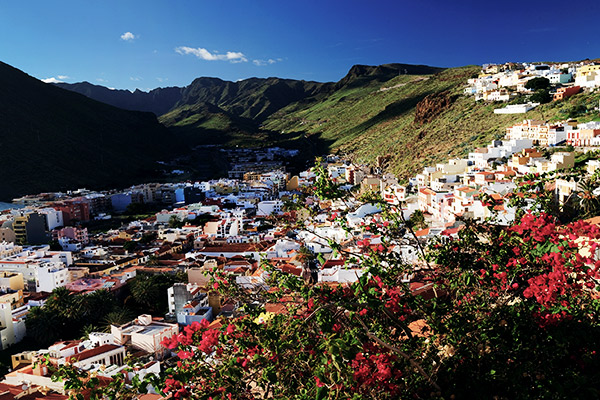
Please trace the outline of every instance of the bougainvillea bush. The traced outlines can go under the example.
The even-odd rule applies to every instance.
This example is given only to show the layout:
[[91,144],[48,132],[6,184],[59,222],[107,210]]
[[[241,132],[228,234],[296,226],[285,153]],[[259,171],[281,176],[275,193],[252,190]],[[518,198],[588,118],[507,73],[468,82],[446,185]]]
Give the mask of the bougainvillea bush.
[[[212,330],[206,321],[185,327],[180,334],[163,342],[176,356],[153,383],[157,391],[174,398],[213,399],[442,399],[488,399],[600,398],[599,296],[596,290],[600,263],[595,257],[600,239],[600,229],[581,221],[562,226],[553,215],[526,212],[510,227],[466,221],[456,238],[435,241],[422,251],[426,257],[415,265],[406,264],[394,247],[407,241],[417,246],[416,237],[406,228],[400,213],[382,203],[383,210],[361,228],[382,238],[376,246],[362,239],[352,249],[330,242],[333,250],[367,271],[352,286],[312,284],[264,265],[270,272],[268,286],[249,291],[237,286],[233,277],[214,270],[214,289],[240,304],[240,314]],[[321,176],[309,192],[324,199],[342,196],[336,185]],[[333,218],[344,226],[344,211],[337,210]],[[108,397],[119,397],[119,391],[113,391]],[[295,203],[305,205],[303,197]]]

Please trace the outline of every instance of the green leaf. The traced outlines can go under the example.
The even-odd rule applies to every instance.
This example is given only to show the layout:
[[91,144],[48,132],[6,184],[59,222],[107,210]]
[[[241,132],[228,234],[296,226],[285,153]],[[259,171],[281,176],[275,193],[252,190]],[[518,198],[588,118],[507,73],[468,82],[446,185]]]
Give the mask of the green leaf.
[[317,387],[316,398],[316,400],[320,400],[325,398],[327,394],[328,390],[327,386]]

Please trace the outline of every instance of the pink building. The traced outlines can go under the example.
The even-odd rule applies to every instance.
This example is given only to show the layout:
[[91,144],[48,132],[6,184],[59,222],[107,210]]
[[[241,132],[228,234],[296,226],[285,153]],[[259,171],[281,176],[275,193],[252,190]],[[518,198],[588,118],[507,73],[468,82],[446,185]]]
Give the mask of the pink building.
[[69,238],[73,240],[83,244],[88,244],[89,240],[87,228],[71,227],[70,226],[61,229],[57,229],[52,231],[53,240],[57,240],[63,238]]

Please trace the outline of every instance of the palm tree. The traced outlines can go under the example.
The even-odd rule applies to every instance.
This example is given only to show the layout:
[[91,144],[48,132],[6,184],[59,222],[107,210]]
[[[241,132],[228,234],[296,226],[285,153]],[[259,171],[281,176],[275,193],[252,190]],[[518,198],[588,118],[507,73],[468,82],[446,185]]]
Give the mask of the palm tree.
[[82,312],[86,323],[96,324],[102,320],[106,315],[114,310],[117,302],[113,294],[108,291],[103,289],[104,290],[97,290],[89,294],[83,296],[82,307]]
[[78,321],[82,316],[82,296],[72,293],[65,287],[60,287],[53,290],[52,294],[49,297],[44,307],[55,312],[60,316],[72,321]]
[[119,308],[114,308],[114,310],[104,316],[101,323],[104,331],[109,332],[111,325],[119,326],[131,321],[135,316],[131,311],[125,308]]
[[45,346],[53,343],[57,340],[61,338],[62,332],[62,318],[55,313],[42,307],[32,307],[27,316],[26,323],[27,335],[32,338],[38,343]]
[[157,284],[156,280],[153,276],[145,275],[138,275],[131,283],[131,293],[136,302],[136,303],[152,312],[156,311],[157,305],[160,301],[161,293],[160,288]]
[[594,190],[598,188],[598,184],[596,180],[590,179],[586,179],[579,184],[579,189],[578,193],[579,197],[579,207],[581,214],[583,218],[589,218],[597,215],[600,211],[600,199],[595,193],[594,195]]
[[89,334],[95,332],[97,332],[101,329],[96,326],[91,324],[87,324],[82,328],[80,340],[85,340],[89,339]]

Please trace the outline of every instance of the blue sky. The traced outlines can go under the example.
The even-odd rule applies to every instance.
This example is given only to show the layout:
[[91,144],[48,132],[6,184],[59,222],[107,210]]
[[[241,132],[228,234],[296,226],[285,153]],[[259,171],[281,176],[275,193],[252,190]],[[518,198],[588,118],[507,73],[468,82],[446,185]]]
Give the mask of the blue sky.
[[0,60],[41,79],[52,79],[70,82],[87,81],[113,88],[146,90],[158,87],[187,85],[198,76],[212,76],[227,80],[275,76],[287,78],[322,81],[338,81],[355,64],[374,65],[395,62],[448,67],[493,62],[518,61],[563,61],[600,57],[600,34],[597,28],[600,5],[597,1],[568,8],[570,3],[553,1],[503,2],[417,0],[411,1],[343,0],[264,1],[258,0],[223,1],[185,0],[156,1],[68,0],[3,0],[0,4]]

